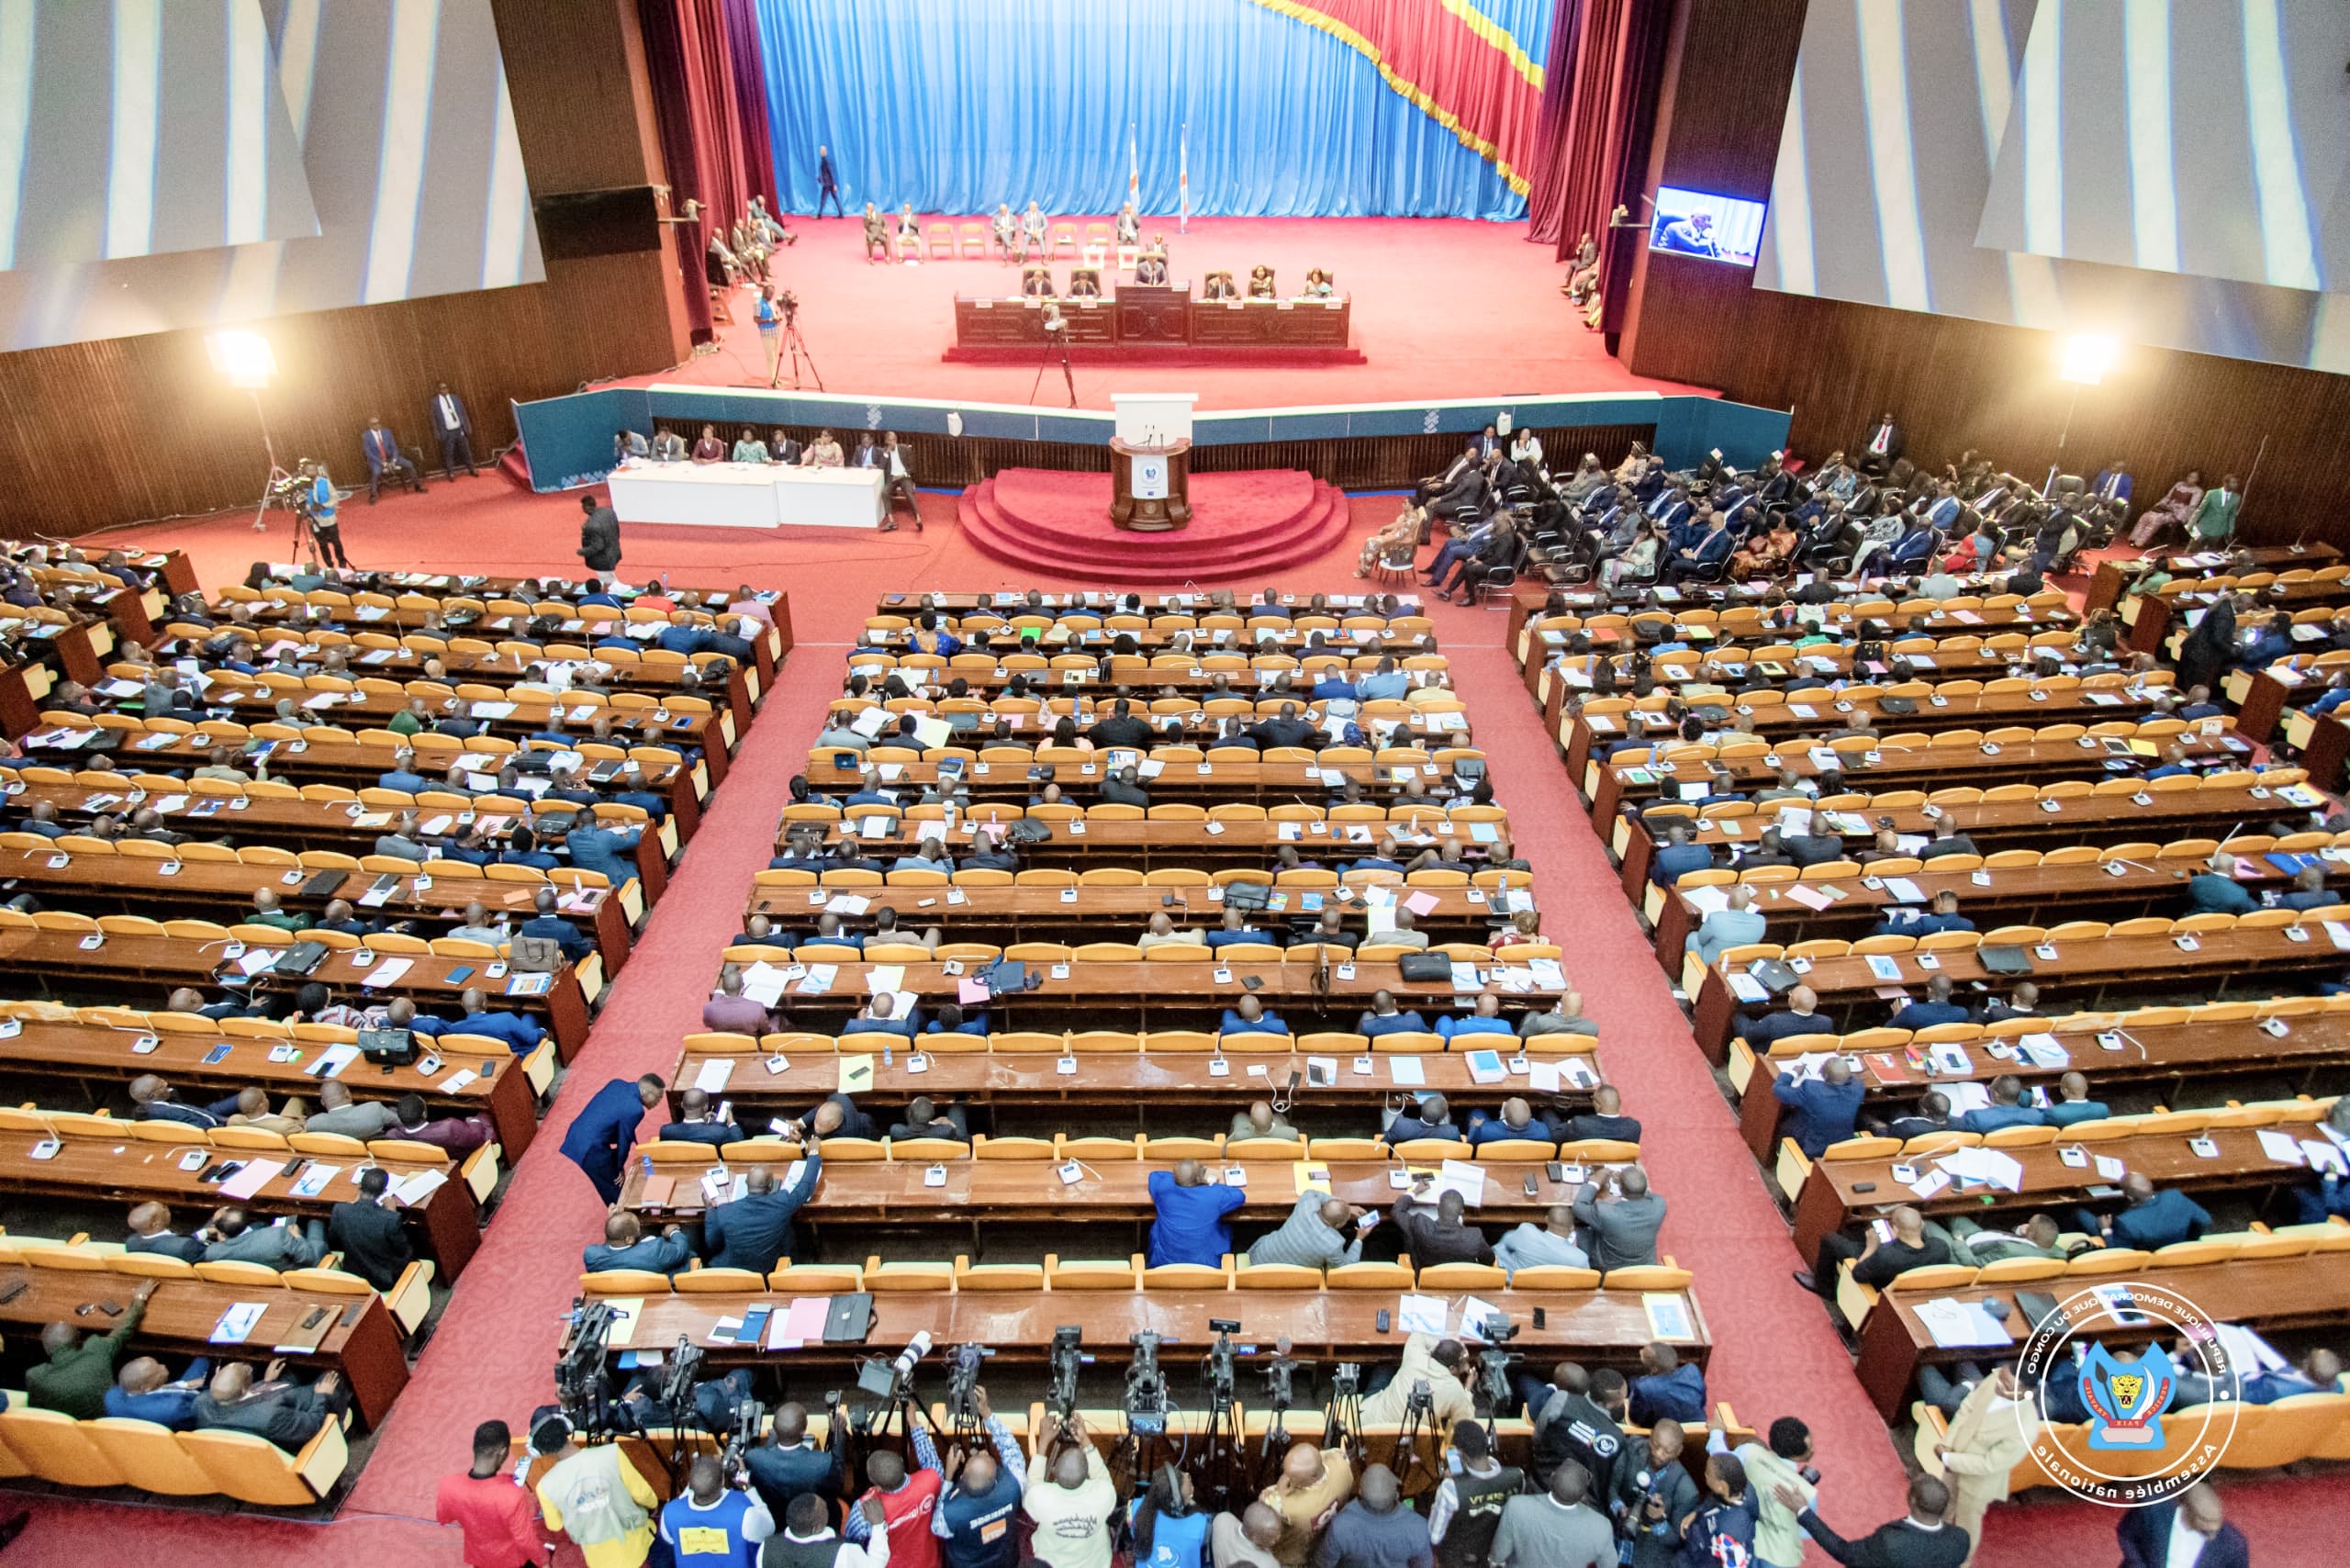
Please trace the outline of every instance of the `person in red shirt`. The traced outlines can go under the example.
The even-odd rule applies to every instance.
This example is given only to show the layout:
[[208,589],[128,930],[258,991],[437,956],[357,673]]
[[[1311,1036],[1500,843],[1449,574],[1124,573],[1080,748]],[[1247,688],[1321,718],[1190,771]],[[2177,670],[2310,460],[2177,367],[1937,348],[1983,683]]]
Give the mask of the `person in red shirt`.
[[[859,1500],[877,1499],[881,1504],[889,1547],[890,1568],[940,1568],[939,1540],[932,1529],[932,1516],[942,1494],[943,1477],[935,1447],[923,1427],[915,1424],[910,1434],[916,1467],[910,1475],[904,1459],[895,1452],[875,1452],[867,1459],[867,1476],[872,1484]],[[861,1507],[852,1507],[844,1524],[843,1537],[860,1546],[870,1539],[872,1529]]]
[[470,1568],[524,1568],[539,1561],[543,1549],[537,1526],[538,1509],[532,1493],[517,1484],[509,1467],[511,1436],[507,1423],[494,1419],[478,1425],[474,1438],[472,1468],[464,1476],[446,1476],[438,1484],[436,1522],[460,1525],[464,1535],[464,1559]]

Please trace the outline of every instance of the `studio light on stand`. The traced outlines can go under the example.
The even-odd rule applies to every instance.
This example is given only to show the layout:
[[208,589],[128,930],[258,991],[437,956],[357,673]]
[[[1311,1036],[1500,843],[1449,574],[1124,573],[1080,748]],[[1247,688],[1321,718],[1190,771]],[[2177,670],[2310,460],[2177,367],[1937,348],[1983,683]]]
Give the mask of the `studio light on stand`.
[[278,464],[260,393],[268,386],[277,368],[269,341],[257,333],[229,329],[207,335],[206,344],[213,367],[232,386],[243,388],[251,395],[269,461],[269,476],[253,526],[256,532],[266,532],[265,513],[280,484],[293,477]]
[[2056,479],[2063,471],[2065,453],[2082,387],[2100,385],[2118,356],[2119,348],[2115,339],[2098,334],[2076,334],[2063,341],[2058,357],[2058,376],[2074,387],[2054,457],[2042,495],[2052,493]]

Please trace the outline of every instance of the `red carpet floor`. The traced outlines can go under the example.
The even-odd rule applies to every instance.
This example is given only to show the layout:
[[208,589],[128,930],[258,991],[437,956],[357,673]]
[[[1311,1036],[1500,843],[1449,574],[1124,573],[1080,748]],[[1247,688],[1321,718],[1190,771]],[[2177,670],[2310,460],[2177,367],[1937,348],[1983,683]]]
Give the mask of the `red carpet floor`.
[[[1367,364],[1194,368],[1078,364],[1074,376],[1080,406],[1107,410],[1113,390],[1195,390],[1204,409],[1464,398],[1509,394],[1706,390],[1636,376],[1607,355],[1557,288],[1565,274],[1548,247],[1526,242],[1526,226],[1462,220],[1198,218],[1185,236],[1166,222],[1175,275],[1197,283],[1212,266],[1245,271],[1263,260],[1285,281],[1326,265],[1353,301],[1352,335]],[[858,222],[832,219],[794,222],[800,238],[770,273],[800,298],[800,326],[827,389],[834,393],[1065,407],[1068,398],[1056,370],[1039,380],[1033,366],[941,363],[953,340],[956,296],[1013,293],[1016,272],[998,262],[941,260],[912,265],[867,263]],[[765,385],[763,357],[743,294],[718,353],[648,380]]]
[[[698,1007],[772,831],[786,783],[836,681],[840,657],[878,594],[928,588],[1069,587],[1058,579],[1015,578],[975,553],[953,525],[953,498],[926,497],[927,533],[771,546],[684,543],[657,560],[632,539],[625,576],[669,566],[681,582],[747,580],[790,590],[800,645],[565,1085],[339,1521],[325,1527],[80,1503],[42,1503],[8,1560],[37,1563],[170,1562],[175,1568],[304,1568],[323,1561],[433,1568],[460,1561],[455,1536],[428,1525],[435,1478],[465,1462],[465,1434],[491,1415],[517,1422],[550,1393],[550,1353],[599,1205],[555,1146],[576,1104],[609,1077],[667,1067]],[[1710,1392],[1753,1425],[1797,1413],[1817,1433],[1829,1521],[1849,1535],[1900,1514],[1903,1469],[1821,1305],[1788,1280],[1799,1260],[1748,1152],[1502,647],[1503,612],[1436,605],[1438,630],[1511,808],[1521,850],[1535,863],[1549,933],[1564,946],[1628,1105],[1643,1120],[1646,1159],[1671,1207],[1662,1247],[1692,1269],[1715,1345]],[[487,478],[354,515],[345,531],[363,563],[452,563],[492,572],[565,570],[574,562],[576,501],[521,497]],[[2350,1504],[2350,1485],[2338,1474],[2224,1484],[2227,1505],[2262,1568],[2340,1562],[2315,1527]],[[1994,1512],[1980,1563],[2115,1562],[2112,1514],[2086,1505],[2037,1499]],[[141,538],[191,548],[207,585],[239,577],[254,553],[245,521],[231,518],[141,532]],[[1279,584],[1298,590],[1348,588],[1356,538],[1393,515],[1391,497],[1356,498],[1349,538]]]

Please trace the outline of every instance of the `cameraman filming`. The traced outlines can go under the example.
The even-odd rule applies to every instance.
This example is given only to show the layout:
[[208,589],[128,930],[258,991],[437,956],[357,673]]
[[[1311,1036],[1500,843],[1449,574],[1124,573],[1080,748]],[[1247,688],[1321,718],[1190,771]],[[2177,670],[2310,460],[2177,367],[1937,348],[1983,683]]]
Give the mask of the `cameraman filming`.
[[1013,1568],[1020,1559],[1015,1519],[1020,1513],[1027,1475],[1019,1443],[1002,1419],[992,1412],[984,1385],[973,1387],[974,1407],[994,1450],[964,1456],[958,1449],[948,1454],[949,1478],[932,1517],[932,1532],[940,1539],[946,1568]]
[[1396,1425],[1403,1421],[1414,1383],[1426,1382],[1430,1394],[1430,1418],[1435,1430],[1449,1431],[1461,1422],[1476,1419],[1474,1403],[1468,1386],[1474,1362],[1461,1341],[1416,1331],[1408,1337],[1397,1370],[1383,1387],[1363,1398],[1360,1418],[1366,1427]]
[[304,458],[297,470],[304,485],[294,496],[294,510],[309,531],[322,566],[333,566],[346,571],[353,569],[341,541],[337,514],[338,494],[322,464]]
[[753,1562],[755,1547],[775,1533],[775,1522],[765,1503],[748,1492],[746,1484],[729,1487],[720,1459],[705,1454],[696,1459],[690,1469],[687,1494],[670,1501],[661,1512],[659,1538],[670,1547],[678,1568],[732,1568]]

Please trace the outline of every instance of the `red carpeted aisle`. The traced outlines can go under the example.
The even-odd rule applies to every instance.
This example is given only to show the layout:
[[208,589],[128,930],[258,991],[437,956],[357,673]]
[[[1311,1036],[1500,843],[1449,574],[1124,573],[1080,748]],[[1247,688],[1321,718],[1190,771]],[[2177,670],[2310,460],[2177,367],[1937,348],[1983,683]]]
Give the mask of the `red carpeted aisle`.
[[[791,591],[799,646],[601,1016],[339,1521],[325,1527],[85,1503],[44,1503],[7,1560],[39,1563],[169,1562],[175,1568],[292,1568],[329,1561],[431,1568],[460,1562],[455,1535],[429,1526],[436,1478],[464,1464],[471,1426],[493,1415],[519,1424],[548,1394],[557,1316],[571,1299],[582,1246],[598,1233],[599,1204],[555,1147],[575,1107],[608,1078],[667,1067],[698,1013],[755,868],[764,865],[780,800],[838,678],[839,659],[879,594],[928,588],[1070,586],[1013,574],[978,554],[952,525],[954,498],[926,497],[926,534],[764,543],[682,542],[667,550],[631,538],[625,576],[670,566],[680,582],[747,580]],[[1535,865],[1547,932],[1566,948],[1612,1074],[1644,1125],[1644,1157],[1671,1207],[1662,1247],[1696,1272],[1696,1292],[1716,1345],[1709,1388],[1751,1425],[1799,1414],[1818,1434],[1829,1522],[1850,1534],[1899,1515],[1903,1469],[1882,1423],[1865,1401],[1825,1308],[1788,1279],[1797,1260],[1774,1207],[1501,644],[1503,611],[1431,606],[1483,748],[1495,756],[1520,849]],[[368,564],[415,561],[497,572],[570,570],[577,505],[566,498],[520,498],[487,478],[350,516],[353,554]],[[2226,1501],[2263,1568],[2339,1561],[2318,1545],[2312,1521],[2350,1503],[2350,1488],[2339,1475],[2226,1484]],[[1983,1564],[2114,1562],[2113,1515],[2087,1505],[2037,1500],[1994,1513]],[[1353,528],[1318,561],[1276,579],[1296,591],[1349,589],[1359,538],[1394,513],[1392,497],[1353,498]],[[196,550],[207,584],[234,579],[255,552],[243,519],[141,532]]]

